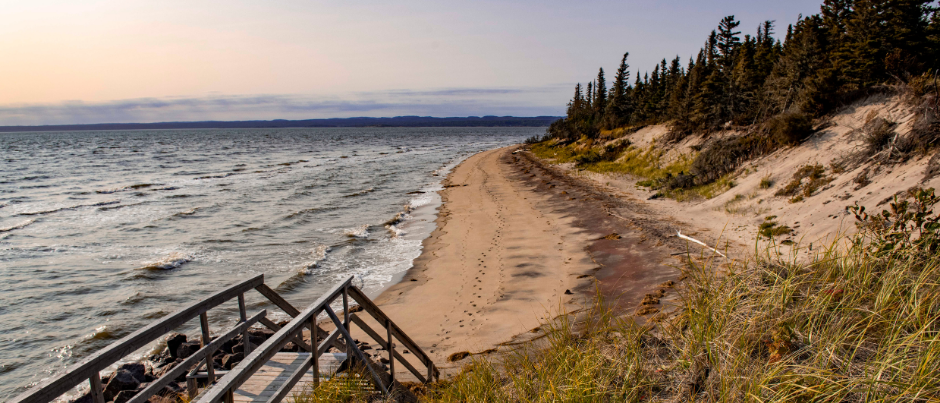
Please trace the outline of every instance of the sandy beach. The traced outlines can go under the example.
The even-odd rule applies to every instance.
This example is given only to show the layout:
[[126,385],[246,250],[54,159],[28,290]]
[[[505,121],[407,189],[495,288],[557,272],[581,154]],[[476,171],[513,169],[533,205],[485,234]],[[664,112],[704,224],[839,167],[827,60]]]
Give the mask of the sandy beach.
[[662,283],[678,276],[670,253],[685,245],[670,238],[662,220],[641,217],[643,211],[624,212],[623,200],[608,197],[586,183],[573,181],[546,168],[524,153],[512,154],[518,146],[480,152],[459,165],[446,180],[436,229],[424,243],[424,250],[402,281],[383,292],[375,301],[403,329],[447,372],[460,366],[462,361],[450,362],[447,358],[456,353],[493,353],[505,346],[531,339],[541,322],[561,311],[574,312],[590,304],[599,288],[613,305],[631,313],[643,296]]

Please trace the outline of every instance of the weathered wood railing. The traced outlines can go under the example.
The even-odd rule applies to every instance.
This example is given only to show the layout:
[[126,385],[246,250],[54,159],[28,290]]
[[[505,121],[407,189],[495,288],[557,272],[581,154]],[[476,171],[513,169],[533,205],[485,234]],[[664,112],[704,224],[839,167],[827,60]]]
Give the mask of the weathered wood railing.
[[[199,397],[198,403],[232,402],[235,391],[269,360],[289,341],[301,333],[305,327],[315,327],[318,316],[322,313],[326,314],[336,328],[318,344],[313,338],[309,347],[312,353],[300,367],[295,370],[269,399],[269,403],[279,402],[285,398],[309,369],[313,368],[314,387],[318,387],[320,375],[318,365],[319,357],[330,347],[331,343],[341,337],[345,342],[347,357],[358,359],[369,372],[377,389],[386,395],[394,382],[394,364],[396,360],[401,363],[421,382],[431,381],[439,377],[439,371],[427,355],[360,290],[351,284],[353,277],[351,276],[336,285],[331,290],[301,312],[295,312],[293,320],[279,330]],[[350,334],[350,320],[388,351],[389,370],[387,374],[380,374],[373,362],[362,352]],[[384,339],[349,309],[351,300],[356,302],[361,308],[386,329],[386,335]],[[395,349],[395,339],[411,351],[426,369],[426,376],[419,371]],[[330,305],[342,297],[343,319],[339,318]]]
[[[87,380],[90,385],[90,392],[93,403],[105,403],[104,393],[100,372],[132,353],[145,347],[198,316],[202,330],[201,348],[161,376],[131,398],[127,403],[143,403],[188,371],[187,386],[190,400],[197,396],[197,378],[206,379],[208,388],[199,398],[200,402],[232,402],[234,391],[286,344],[292,342],[311,353],[308,359],[280,388],[268,402],[275,403],[285,398],[307,370],[313,367],[314,385],[319,383],[318,358],[332,346],[361,361],[370,372],[377,389],[386,394],[394,381],[394,365],[396,360],[406,368],[421,382],[431,381],[439,377],[439,372],[429,357],[360,290],[351,284],[352,276],[335,286],[325,295],[302,311],[298,310],[265,284],[262,274],[225,289],[188,307],[171,314],[123,338],[66,369],[64,373],[46,380],[11,400],[7,403],[49,403]],[[357,346],[350,334],[350,321],[388,351],[389,371],[380,375],[374,364]],[[236,325],[213,338],[210,334],[207,311],[237,297],[240,318]],[[267,311],[263,310],[249,317],[247,311],[244,294],[253,288],[294,319],[282,327],[267,318]],[[213,367],[213,355],[224,344],[240,334],[243,338],[245,358],[230,371],[216,371]],[[350,300],[354,301],[387,331],[384,339],[349,309]],[[249,340],[248,329],[258,323],[276,332],[254,350]],[[419,371],[395,349],[395,339],[412,352],[426,369],[426,376]],[[317,317],[325,312],[337,329],[329,334],[317,325]],[[343,321],[339,318],[329,305],[341,296],[343,304]],[[311,331],[311,341],[309,345],[302,339],[305,328]]]
[[[244,340],[245,356],[251,354],[251,343],[247,342],[249,328],[256,323],[261,323],[275,331],[281,328],[266,317],[267,311],[263,310],[249,317],[244,297],[245,293],[254,289],[280,307],[286,303],[276,292],[265,285],[263,275],[258,275],[219,292],[203,300],[171,314],[119,340],[100,351],[67,368],[64,373],[41,382],[36,386],[12,399],[7,403],[45,403],[53,401],[83,382],[89,381],[89,392],[94,403],[105,403],[103,386],[100,376],[100,372],[132,353],[151,344],[161,337],[185,324],[198,316],[202,330],[201,348],[165,374],[151,383],[131,399],[129,403],[142,403],[194,366],[208,362],[207,377],[211,383],[216,375],[211,365],[213,354],[226,342],[241,334]],[[237,325],[211,340],[207,311],[235,298],[238,300],[240,319]],[[191,396],[195,395],[194,382],[189,382]],[[341,348],[343,343],[337,343]]]

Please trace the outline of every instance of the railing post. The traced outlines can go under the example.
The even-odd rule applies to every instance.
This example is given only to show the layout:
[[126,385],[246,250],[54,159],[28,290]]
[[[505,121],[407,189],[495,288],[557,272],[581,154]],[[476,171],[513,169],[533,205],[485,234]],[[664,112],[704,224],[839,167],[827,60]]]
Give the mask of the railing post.
[[103,388],[99,372],[95,371],[89,379],[90,385],[90,393],[93,399],[93,403],[106,403],[103,394]]
[[392,336],[391,321],[386,319],[385,325],[387,332],[387,345],[389,365],[389,387],[391,388],[394,383],[395,376],[394,367],[394,345]]
[[[240,293],[237,298],[239,307],[240,319],[243,323],[247,321],[247,311],[244,297],[244,293]],[[246,327],[242,334],[243,338],[244,350],[244,356],[246,357],[250,354],[251,350],[251,344],[249,338],[248,327]]]
[[[200,314],[200,320],[202,331],[201,347],[208,345],[211,341],[210,337],[207,313],[204,312]],[[208,351],[206,358],[207,375],[208,375],[207,385],[211,385],[215,380],[213,354],[214,356],[214,351]]]
[[224,403],[234,403],[234,394],[232,390],[233,389],[230,389],[226,391],[224,398]]
[[[348,286],[343,286],[343,300],[344,318],[342,324],[347,334],[351,335],[349,323],[349,307]],[[351,344],[356,343],[351,339],[346,340],[345,352],[347,356],[347,360],[349,363],[350,370],[354,367],[354,357],[351,350]]]
[[312,356],[313,388],[317,388],[319,385],[319,355],[317,339],[317,326],[316,328],[317,313],[314,313],[311,317],[309,324],[309,326],[311,337],[311,352]]

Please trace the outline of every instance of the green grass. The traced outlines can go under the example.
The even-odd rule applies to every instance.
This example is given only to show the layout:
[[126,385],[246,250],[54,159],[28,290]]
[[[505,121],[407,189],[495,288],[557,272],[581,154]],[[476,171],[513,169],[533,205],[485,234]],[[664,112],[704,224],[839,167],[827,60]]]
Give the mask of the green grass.
[[680,201],[689,201],[713,198],[727,191],[736,186],[735,182],[731,179],[732,174],[728,174],[715,181],[704,185],[695,186],[689,189],[675,189],[662,192],[664,196]]

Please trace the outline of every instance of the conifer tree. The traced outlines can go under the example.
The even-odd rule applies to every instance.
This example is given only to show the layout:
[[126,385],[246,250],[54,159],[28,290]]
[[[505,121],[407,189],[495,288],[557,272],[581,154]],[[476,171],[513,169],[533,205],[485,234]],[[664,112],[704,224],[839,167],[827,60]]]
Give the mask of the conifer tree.
[[629,100],[627,97],[628,81],[630,77],[629,66],[626,62],[630,52],[626,52],[623,56],[615,76],[610,93],[610,101],[605,112],[605,123],[608,128],[615,128],[628,124],[631,112],[632,113]]
[[606,109],[607,96],[606,81],[603,68],[600,68],[598,74],[594,91],[595,93],[593,106],[595,112],[599,115],[603,114]]

